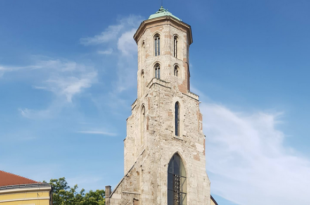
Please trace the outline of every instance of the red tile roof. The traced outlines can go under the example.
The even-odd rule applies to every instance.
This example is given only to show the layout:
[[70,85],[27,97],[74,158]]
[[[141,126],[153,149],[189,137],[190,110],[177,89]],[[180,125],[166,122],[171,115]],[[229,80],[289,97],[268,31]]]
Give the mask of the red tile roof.
[[32,184],[39,183],[39,182],[29,179],[13,174],[6,172],[0,170],[0,187],[3,186],[15,185],[26,184]]

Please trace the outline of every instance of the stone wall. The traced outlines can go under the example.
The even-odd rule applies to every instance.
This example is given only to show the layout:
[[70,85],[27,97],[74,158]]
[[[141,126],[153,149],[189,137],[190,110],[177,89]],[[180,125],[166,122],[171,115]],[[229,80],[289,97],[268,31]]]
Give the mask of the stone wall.
[[[161,21],[155,22],[147,26],[146,27],[144,32],[137,43],[138,45],[138,70],[137,74],[138,84],[138,97],[144,97],[146,89],[144,89],[151,80],[155,75],[154,67],[156,63],[160,63],[161,73],[161,79],[168,82],[173,82],[178,86],[180,91],[186,93],[189,89],[189,62],[188,57],[189,43],[186,30],[182,26],[178,25],[171,21],[167,20],[163,20]],[[158,57],[154,55],[155,48],[154,47],[154,37],[157,33],[160,35],[160,49],[161,53]],[[174,36],[178,36],[178,54],[177,58],[173,56],[174,46]],[[174,76],[174,65],[178,65],[180,72],[178,77]]]
[[[202,117],[199,108],[199,101],[189,94],[185,94],[172,87],[168,87],[166,82],[161,81],[157,79],[150,84],[146,96],[139,99],[135,103],[132,116],[127,120],[128,130],[128,134],[125,143],[125,171],[130,173],[125,175],[121,185],[117,187],[115,193],[111,196],[116,204],[123,204],[123,200],[132,201],[134,197],[142,204],[167,204],[167,171],[169,162],[172,156],[176,153],[180,155],[185,165],[187,176],[187,194],[190,204],[210,204],[210,183],[205,168],[206,164],[205,157],[205,137],[202,132]],[[177,138],[174,133],[174,105],[177,100],[180,104],[181,124],[181,135]],[[145,134],[144,144],[140,144],[139,129],[139,113],[142,105],[145,105],[146,109],[145,117],[148,119],[144,124]],[[124,195],[123,192],[132,192],[139,193],[134,196],[131,194]],[[130,165],[129,165],[132,161],[136,161]]]
[[[210,182],[206,173],[205,144],[205,137],[202,131],[202,116],[199,109],[199,97],[189,91],[189,85],[188,50],[190,42],[188,37],[189,31],[185,28],[184,24],[178,23],[170,18],[157,19],[159,20],[146,21],[150,23],[142,25],[144,29],[139,31],[140,36],[137,36],[138,52],[138,97],[132,106],[132,114],[127,120],[127,134],[124,144],[125,149],[124,154],[124,168],[125,176],[118,185],[107,200],[107,205],[123,205],[127,204],[154,205],[163,205],[167,204],[167,189],[168,165],[173,155],[178,153],[182,159],[185,166],[187,179],[187,204],[194,205],[210,205]],[[180,135],[175,137],[175,104],[178,101],[180,105]],[[153,36],[160,33],[161,43],[161,56],[154,56]],[[176,59],[173,55],[173,39],[176,34],[179,39],[179,55]],[[160,63],[161,67],[161,75],[160,79],[155,78],[154,67],[155,63]],[[174,67],[175,63],[179,66],[180,72],[180,76],[174,76]]]

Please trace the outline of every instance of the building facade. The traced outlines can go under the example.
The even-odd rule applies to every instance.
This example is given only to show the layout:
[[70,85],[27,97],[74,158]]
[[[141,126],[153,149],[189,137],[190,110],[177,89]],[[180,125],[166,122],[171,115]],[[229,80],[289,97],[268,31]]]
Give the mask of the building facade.
[[124,141],[124,177],[112,192],[110,186],[106,186],[106,205],[123,205],[127,204],[144,205],[211,205],[210,190],[210,182],[206,172],[205,145],[205,138],[202,127],[202,115],[199,108],[199,97],[190,91],[189,48],[193,41],[191,27],[165,9],[161,7],[158,12],[150,16],[148,20],[143,21],[134,36],[138,49],[138,65],[137,78],[138,82],[137,99],[131,106],[132,114],[127,120],[127,135]]
[[2,171],[0,171],[0,205],[52,205],[52,188],[50,184],[37,182],[23,177]]

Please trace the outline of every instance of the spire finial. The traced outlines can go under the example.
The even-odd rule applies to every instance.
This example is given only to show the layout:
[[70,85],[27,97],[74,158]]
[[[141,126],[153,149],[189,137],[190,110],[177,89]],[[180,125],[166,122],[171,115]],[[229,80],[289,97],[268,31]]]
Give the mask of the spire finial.
[[162,5],[158,11],[159,12],[163,12],[167,11]]

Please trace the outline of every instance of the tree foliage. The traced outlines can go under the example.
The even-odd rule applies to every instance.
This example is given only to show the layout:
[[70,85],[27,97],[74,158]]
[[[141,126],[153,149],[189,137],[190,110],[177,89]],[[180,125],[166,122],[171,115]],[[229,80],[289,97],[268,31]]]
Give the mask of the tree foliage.
[[55,179],[51,179],[49,183],[52,185],[53,189],[53,205],[104,205],[105,203],[105,191],[103,190],[98,190],[94,191],[90,190],[87,194],[84,189],[81,189],[78,193],[77,188],[78,190],[78,185],[75,185],[75,186],[71,188],[68,184],[64,177],[63,178]]

